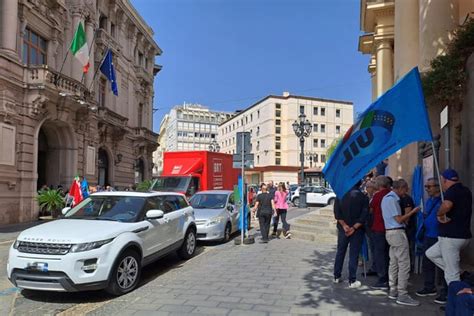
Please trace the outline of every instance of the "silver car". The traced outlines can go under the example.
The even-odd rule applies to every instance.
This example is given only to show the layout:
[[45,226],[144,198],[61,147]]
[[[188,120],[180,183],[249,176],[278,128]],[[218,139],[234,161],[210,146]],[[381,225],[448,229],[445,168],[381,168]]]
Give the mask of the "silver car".
[[225,242],[229,240],[232,233],[239,230],[239,220],[240,218],[239,211],[235,204],[233,191],[227,190],[214,190],[210,191],[202,191],[195,194],[189,201],[194,210],[195,216],[195,222],[197,226],[197,240],[220,240]]

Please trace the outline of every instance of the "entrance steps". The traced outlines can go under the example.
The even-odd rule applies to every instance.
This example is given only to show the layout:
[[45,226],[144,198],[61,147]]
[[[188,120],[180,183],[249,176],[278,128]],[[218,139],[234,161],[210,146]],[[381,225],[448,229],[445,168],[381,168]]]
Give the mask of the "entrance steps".
[[292,238],[311,241],[323,244],[330,244],[335,245],[337,242],[337,230],[333,212],[333,206],[329,205],[302,216],[296,218],[289,221],[291,225],[290,231],[291,229]]

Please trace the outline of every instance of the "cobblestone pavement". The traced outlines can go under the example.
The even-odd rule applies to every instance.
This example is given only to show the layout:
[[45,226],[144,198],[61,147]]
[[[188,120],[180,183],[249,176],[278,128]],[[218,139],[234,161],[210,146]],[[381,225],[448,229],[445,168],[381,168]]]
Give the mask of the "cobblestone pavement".
[[[210,243],[201,244],[195,257],[188,261],[181,261],[175,255],[171,255],[150,265],[143,270],[141,286],[131,293],[117,298],[109,296],[103,292],[63,293],[55,293],[20,291],[9,284],[4,271],[0,283],[0,315],[180,315],[312,315],[440,315],[437,305],[431,302],[432,298],[422,299],[422,305],[418,307],[402,307],[370,290],[367,285],[376,281],[371,277],[361,280],[364,285],[358,289],[348,289],[347,283],[332,284],[332,269],[334,257],[334,247],[296,240],[276,239],[267,244],[259,244],[257,239],[257,244],[236,246],[232,241],[226,244]],[[6,256],[9,245],[0,243],[0,266],[5,272]],[[415,289],[415,285],[411,284],[409,289],[412,294]],[[419,278],[410,280],[419,284]]]

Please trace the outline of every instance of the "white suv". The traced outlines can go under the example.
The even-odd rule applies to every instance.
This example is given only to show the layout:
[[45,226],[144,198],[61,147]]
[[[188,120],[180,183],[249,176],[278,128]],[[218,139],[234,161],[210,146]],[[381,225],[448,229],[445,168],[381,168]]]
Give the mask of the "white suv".
[[187,202],[184,196],[177,193],[156,192],[150,193],[120,192],[94,193],[72,209],[67,208],[63,210],[64,218],[28,229],[22,232],[10,249],[7,270],[8,277],[15,286],[25,289],[52,291],[75,291],[104,289],[114,295],[121,295],[134,289],[138,284],[142,267],[147,264],[177,249],[179,255],[185,259],[192,257],[196,246],[196,228],[193,208]]

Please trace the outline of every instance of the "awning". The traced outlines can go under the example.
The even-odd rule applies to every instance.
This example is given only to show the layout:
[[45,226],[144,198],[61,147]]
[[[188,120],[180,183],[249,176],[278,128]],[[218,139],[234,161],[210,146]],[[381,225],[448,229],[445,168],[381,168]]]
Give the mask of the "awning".
[[203,160],[200,158],[181,158],[179,159],[173,160],[168,163],[165,163],[162,175],[164,176],[183,175],[188,175],[194,173],[200,172],[203,167]]

